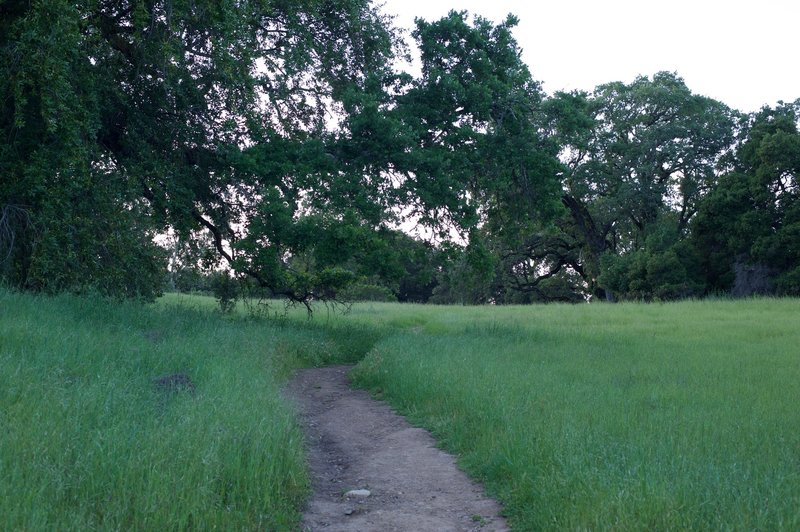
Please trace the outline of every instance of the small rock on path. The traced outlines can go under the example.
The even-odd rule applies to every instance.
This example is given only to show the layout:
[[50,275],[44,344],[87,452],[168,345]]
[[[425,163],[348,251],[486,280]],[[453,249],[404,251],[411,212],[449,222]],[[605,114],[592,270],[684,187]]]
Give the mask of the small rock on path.
[[313,493],[303,517],[303,531],[505,531],[509,528],[499,515],[499,504],[484,495],[481,488],[470,480],[458,469],[452,456],[436,448],[433,438],[423,429],[415,428],[384,404],[372,399],[366,391],[350,389],[347,377],[349,365],[301,370],[287,387],[287,393],[297,406],[306,432]]

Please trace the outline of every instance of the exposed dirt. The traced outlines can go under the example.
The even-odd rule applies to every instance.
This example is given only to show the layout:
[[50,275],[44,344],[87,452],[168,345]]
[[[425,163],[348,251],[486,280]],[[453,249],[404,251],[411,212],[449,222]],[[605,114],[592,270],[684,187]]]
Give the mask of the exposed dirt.
[[[500,509],[497,503],[483,495],[482,489],[458,470],[452,456],[436,448],[432,437],[424,430],[410,426],[406,420],[392,411],[388,406],[372,399],[367,392],[350,389],[347,376],[350,367],[340,366],[303,370],[288,384],[287,393],[298,406],[306,433],[314,493],[304,513],[303,531],[508,531],[506,522],[497,515]],[[346,492],[358,489],[370,490],[369,497],[345,496]]]

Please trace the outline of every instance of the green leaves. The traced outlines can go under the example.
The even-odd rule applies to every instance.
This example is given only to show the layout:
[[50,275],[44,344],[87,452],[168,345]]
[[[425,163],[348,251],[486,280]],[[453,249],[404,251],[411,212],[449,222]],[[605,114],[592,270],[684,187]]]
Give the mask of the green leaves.
[[758,265],[771,271],[777,293],[796,295],[800,293],[800,287],[797,283],[797,266],[800,262],[800,187],[798,179],[800,172],[800,133],[797,126],[800,121],[800,101],[793,104],[782,104],[774,109],[766,107],[751,117],[744,140],[737,151],[735,170],[721,178],[719,185],[704,198],[693,227],[693,240],[703,257],[708,284],[717,289],[728,289],[735,284],[734,264]]
[[[238,4],[205,0],[190,2],[95,1],[76,5],[54,0],[35,3],[4,3],[0,42],[3,60],[0,166],[3,171],[0,205],[24,205],[40,233],[25,233],[29,240],[16,247],[13,284],[61,291],[77,284],[101,284],[116,294],[143,288],[136,284],[126,288],[97,279],[97,271],[158,270],[162,260],[152,244],[153,232],[172,230],[182,239],[196,239],[207,231],[220,257],[267,287],[286,291],[289,297],[309,297],[308,285],[289,267],[292,257],[323,246],[311,246],[304,216],[321,211],[332,219],[348,210],[359,214],[345,225],[370,227],[382,219],[379,182],[368,188],[359,185],[375,181],[366,171],[380,167],[387,154],[354,156],[366,130],[381,131],[384,84],[393,83],[389,68],[398,39],[375,9],[363,0],[291,3],[253,2]],[[327,117],[339,111],[344,127],[334,134],[328,130]],[[338,284],[340,276],[327,272],[310,285]],[[361,143],[361,152],[381,152]],[[325,263],[343,263],[342,255]],[[119,233],[128,240],[114,240]]]
[[447,17],[432,23],[419,20],[414,34],[421,52],[422,76],[399,101],[398,113],[414,137],[413,168],[404,186],[417,203],[415,212],[424,224],[432,226],[450,223],[464,231],[487,219],[518,211],[522,216],[533,217],[550,214],[548,207],[557,191],[557,148],[540,133],[542,93],[519,56],[519,49],[510,32],[517,22],[513,16],[497,26],[477,16],[469,25],[466,12],[451,12]]
[[[612,264],[635,264],[634,255],[641,252],[641,257],[665,251],[652,248],[650,235],[662,226],[683,237],[703,195],[715,184],[717,164],[732,144],[735,113],[719,102],[692,93],[680,78],[671,73],[661,72],[650,78],[640,77],[630,84],[617,82],[601,85],[590,95],[580,93],[558,94],[547,103],[552,131],[561,144],[565,164],[563,204],[568,208],[569,219],[558,225],[571,237],[582,243],[583,258],[577,263],[567,258],[561,259],[564,264],[581,273],[590,293],[611,297],[614,292],[632,293],[625,283],[608,281],[620,277],[619,271],[611,273]],[[648,275],[644,266],[635,274],[625,265],[626,274],[643,279]],[[653,297],[654,291],[650,288],[633,292],[651,295],[633,297]],[[625,254],[632,254],[630,260],[622,260]]]
[[[794,287],[799,155],[796,103],[763,110],[738,132],[742,144],[732,151],[738,115],[720,103],[692,93],[677,75],[668,73],[600,85],[592,94],[577,92],[546,97],[522,60],[513,33],[517,20],[512,15],[499,24],[455,10],[438,21],[418,20],[414,34],[423,66],[419,78],[395,70],[395,59],[407,53],[398,32],[369,0],[270,2],[96,0],[80,3],[44,0],[35,3],[10,1],[0,5],[0,209],[26,213],[4,227],[2,277],[16,286],[54,291],[94,289],[114,295],[156,295],[165,259],[152,237],[167,233],[202,256],[205,268],[223,267],[293,301],[334,297],[349,280],[385,283],[402,299],[431,293],[434,266],[444,270],[445,255],[405,241],[393,231],[403,223],[420,225],[439,242],[466,241],[440,278],[475,275],[469,289],[478,299],[500,301],[539,298],[582,299],[586,294],[612,296],[612,275],[640,275],[675,285],[666,272],[654,272],[658,262],[681,265],[694,280],[696,267],[683,246],[698,208],[698,240],[712,249],[701,261],[710,273],[715,257],[741,254],[774,264]],[[723,179],[731,189],[714,193],[721,167],[737,172]],[[723,286],[731,275],[714,269],[712,286]],[[663,229],[675,238],[667,245],[655,241]]]

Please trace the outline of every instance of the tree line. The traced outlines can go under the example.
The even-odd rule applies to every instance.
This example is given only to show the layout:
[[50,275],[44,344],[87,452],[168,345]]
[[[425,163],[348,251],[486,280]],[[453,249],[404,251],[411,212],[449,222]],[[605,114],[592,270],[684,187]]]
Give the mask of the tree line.
[[[524,303],[537,301],[662,300],[718,294],[800,294],[800,131],[800,99],[746,115],[690,90],[677,74],[665,72],[570,93],[546,94],[523,62],[513,34],[514,15],[497,24],[456,11],[437,21],[418,20],[411,36],[421,58],[421,73],[413,77],[398,66],[410,55],[402,33],[368,0],[241,1],[233,3],[208,0],[6,0],[0,6],[0,271],[5,284],[27,290],[93,292],[111,296],[153,298],[165,288],[165,278],[207,282],[190,271],[223,271],[268,295],[300,303],[369,294],[406,301]],[[412,226],[426,238],[409,236]]]

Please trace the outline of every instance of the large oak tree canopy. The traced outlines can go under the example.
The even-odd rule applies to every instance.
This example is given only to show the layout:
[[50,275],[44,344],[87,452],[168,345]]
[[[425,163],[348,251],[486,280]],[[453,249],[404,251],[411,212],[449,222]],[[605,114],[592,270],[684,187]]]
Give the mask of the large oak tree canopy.
[[[397,59],[405,54],[403,37],[369,0],[122,0],[5,0],[0,11],[0,276],[17,287],[39,290],[92,290],[120,296],[153,297],[161,289],[166,250],[153,242],[157,235],[169,234],[197,257],[222,263],[275,294],[300,303],[333,297],[355,278],[367,278],[408,294],[431,294],[439,301],[578,301],[590,296],[645,299],[682,297],[731,288],[737,264],[765,264],[782,292],[797,293],[797,104],[788,104],[745,118],[715,100],[692,93],[677,75],[668,73],[602,85],[590,93],[545,95],[525,64],[513,35],[514,16],[498,24],[456,11],[437,21],[418,20],[412,37],[420,53],[421,75],[399,72]],[[441,244],[456,233],[469,245],[425,246],[396,232],[402,221],[425,225]]]
[[[367,186],[380,161],[337,157],[356,146],[367,127],[364,108],[386,106],[388,89],[397,79],[390,69],[397,46],[397,35],[369,3],[361,0],[289,2],[253,1],[91,1],[78,3],[52,0],[2,3],[2,145],[3,185],[0,204],[27,214],[31,227],[7,226],[17,237],[4,274],[22,286],[60,289],[85,284],[112,293],[121,289],[111,277],[125,277],[125,290],[152,294],[154,278],[137,277],[145,266],[157,271],[157,250],[152,244],[153,233],[171,230],[186,239],[208,232],[211,244],[232,267],[291,299],[308,300],[320,286],[342,281],[344,272],[331,270],[340,257],[305,273],[290,265],[291,256],[311,252],[323,236],[381,223],[381,213],[371,207],[382,186]],[[119,249],[104,249],[116,237]],[[340,127],[328,126],[334,117]]]
[[[558,93],[550,98],[540,98],[536,113],[527,119],[543,146],[555,146],[561,166],[548,172],[538,165],[536,174],[558,184],[549,197],[559,197],[561,206],[552,219],[519,207],[513,200],[526,197],[519,188],[495,203],[492,215],[478,231],[496,262],[481,301],[515,302],[551,300],[574,301],[590,296],[632,298],[670,298],[696,294],[697,284],[686,269],[694,258],[687,256],[683,243],[701,199],[716,185],[720,163],[733,146],[737,114],[719,102],[692,93],[676,74],[661,72],[651,78],[641,77],[628,84],[617,82],[599,86],[593,92]],[[547,184],[537,184],[536,191],[548,190]]]

